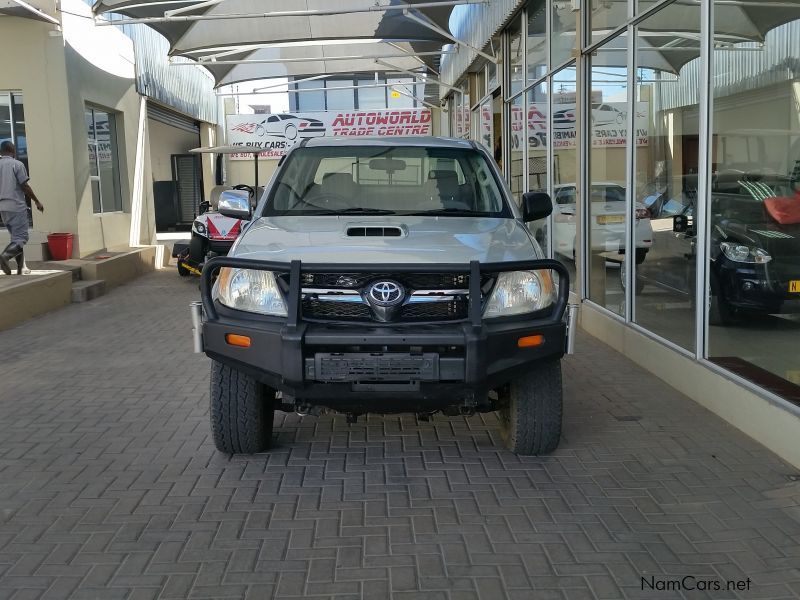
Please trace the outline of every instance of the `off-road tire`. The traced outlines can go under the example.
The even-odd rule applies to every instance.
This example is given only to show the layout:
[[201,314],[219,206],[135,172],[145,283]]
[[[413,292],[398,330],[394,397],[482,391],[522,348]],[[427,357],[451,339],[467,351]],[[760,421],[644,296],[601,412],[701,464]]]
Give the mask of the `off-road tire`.
[[228,454],[251,454],[261,452],[270,448],[272,439],[275,399],[275,391],[248,375],[212,360],[210,380],[210,416],[212,436],[216,448],[221,452]]
[[499,413],[502,437],[508,449],[518,455],[537,455],[549,453],[556,449],[560,440],[562,424],[563,393],[560,360],[555,360],[534,365],[523,375],[498,391]]

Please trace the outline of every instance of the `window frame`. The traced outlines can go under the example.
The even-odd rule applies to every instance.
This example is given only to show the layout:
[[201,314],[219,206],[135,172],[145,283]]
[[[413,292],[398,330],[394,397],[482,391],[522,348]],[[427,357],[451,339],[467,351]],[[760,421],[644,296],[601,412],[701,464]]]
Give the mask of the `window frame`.
[[[99,210],[95,209],[93,198],[92,211],[94,215],[100,215],[124,212],[122,194],[117,129],[118,131],[117,119],[118,113],[87,103],[84,108],[84,114],[85,124],[88,125],[88,116],[91,115],[91,130],[94,136],[90,136],[90,131],[86,130],[87,146],[87,151],[90,146],[94,147],[94,168],[97,174],[93,176],[91,166],[92,156],[89,152],[89,160],[90,168],[88,178],[90,188],[96,182],[99,196]],[[109,124],[109,143],[111,150],[112,176],[112,191],[113,197],[112,206],[107,209],[104,200],[103,184],[100,172],[99,147],[100,143],[97,134],[97,120],[96,116],[98,112],[107,115]]]

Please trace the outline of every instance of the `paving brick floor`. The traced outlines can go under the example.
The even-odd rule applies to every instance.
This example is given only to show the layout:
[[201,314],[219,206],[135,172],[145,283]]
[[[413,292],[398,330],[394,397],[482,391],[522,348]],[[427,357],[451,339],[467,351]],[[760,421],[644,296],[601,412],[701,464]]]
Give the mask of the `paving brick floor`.
[[[417,422],[413,416],[372,417],[349,426],[343,416],[316,418],[279,414],[277,448],[268,455],[227,457],[216,452],[210,443],[207,406],[208,360],[191,352],[187,304],[196,295],[196,281],[180,279],[172,270],[147,276],[94,301],[61,309],[0,336],[0,598],[205,598],[434,599],[438,600],[684,598],[800,598],[800,484],[797,470],[610,349],[586,336],[580,337],[578,354],[565,362],[565,436],[557,453],[545,458],[519,458],[502,449],[494,415]],[[662,588],[688,575],[686,582],[741,580],[749,591],[656,591],[641,582]]]

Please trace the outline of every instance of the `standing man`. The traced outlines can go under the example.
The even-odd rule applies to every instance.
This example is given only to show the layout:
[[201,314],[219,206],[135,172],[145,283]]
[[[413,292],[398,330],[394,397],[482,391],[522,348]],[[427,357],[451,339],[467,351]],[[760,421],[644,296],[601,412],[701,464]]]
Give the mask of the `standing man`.
[[16,149],[11,141],[5,141],[0,144],[0,217],[10,233],[10,242],[0,255],[0,266],[6,275],[11,275],[10,259],[16,259],[17,267],[17,274],[22,274],[24,262],[23,246],[29,240],[26,198],[32,200],[40,212],[45,211],[43,206],[28,183],[29,177],[23,163],[16,159]]

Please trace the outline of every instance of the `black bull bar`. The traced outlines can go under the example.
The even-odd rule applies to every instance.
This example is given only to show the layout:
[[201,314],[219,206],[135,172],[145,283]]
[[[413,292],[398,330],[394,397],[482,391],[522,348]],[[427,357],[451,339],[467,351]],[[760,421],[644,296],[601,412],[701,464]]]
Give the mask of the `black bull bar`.
[[[330,264],[302,263],[298,259],[288,263],[223,256],[210,259],[204,265],[201,278],[201,298],[206,320],[216,320],[218,316],[212,295],[213,281],[220,268],[232,268],[262,270],[289,274],[289,283],[286,326],[290,328],[297,327],[302,321],[301,283],[302,273],[370,273],[393,274],[416,273],[441,273],[469,275],[468,320],[472,327],[480,329],[482,322],[482,312],[481,275],[517,271],[551,270],[558,274],[558,290],[557,299],[548,317],[539,322],[543,325],[557,324],[562,321],[569,299],[569,273],[563,264],[553,259],[538,259],[521,261],[490,263],[471,262],[467,264],[345,264]],[[392,322],[381,325],[397,327],[420,325],[413,322]],[[498,321],[505,318],[512,319],[520,317],[499,317]]]

